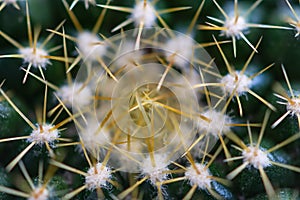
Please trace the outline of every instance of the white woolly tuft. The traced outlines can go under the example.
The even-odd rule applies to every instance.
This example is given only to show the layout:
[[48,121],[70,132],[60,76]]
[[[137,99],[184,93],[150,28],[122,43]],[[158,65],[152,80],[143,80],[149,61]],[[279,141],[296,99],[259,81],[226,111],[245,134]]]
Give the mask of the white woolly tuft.
[[244,18],[240,16],[239,16],[236,21],[236,17],[234,16],[230,18],[229,18],[225,21],[224,26],[227,29],[222,31],[222,33],[227,37],[232,37],[240,38],[240,33],[241,33],[247,29],[247,25],[245,20]]
[[254,146],[249,146],[247,149],[242,152],[242,154],[244,158],[243,162],[248,162],[254,167],[257,169],[261,166],[264,168],[269,166],[271,165],[270,160],[265,152],[258,148]]
[[145,8],[144,5],[144,1],[141,1],[135,5],[134,8],[133,13],[132,11],[131,17],[134,21],[135,26],[138,27],[143,20],[144,24],[145,27],[149,27],[153,26],[156,20],[156,17],[153,6],[147,2]]
[[134,51],[135,47],[135,42],[133,41],[126,41],[120,45],[120,48],[117,53],[115,57],[116,59],[115,64],[117,65],[117,69],[119,69],[125,66],[126,66],[126,69],[129,70],[136,66],[135,63],[139,63],[142,57],[142,51]]
[[58,130],[57,129],[53,129],[54,126],[49,124],[42,124],[44,125],[39,125],[37,129],[32,131],[29,138],[28,137],[28,142],[35,142],[39,145],[41,145],[45,143],[46,142],[52,144],[60,137],[60,134]]
[[102,163],[97,163],[95,167],[91,167],[87,172],[88,174],[85,178],[85,184],[87,185],[87,189],[89,190],[93,190],[97,188],[107,188],[108,186],[108,180],[112,178],[111,169],[105,166],[102,166]]
[[97,130],[99,129],[99,122],[95,119],[91,117],[86,120],[86,125],[80,133],[79,133],[83,141],[85,148],[92,152],[98,152],[99,149],[109,142],[108,140],[110,136],[108,130],[105,129],[107,128],[102,128],[101,130]]
[[204,132],[208,134],[210,134],[217,138],[218,138],[218,132],[221,136],[222,135],[230,131],[230,126],[227,125],[232,123],[232,122],[231,118],[228,115],[224,114],[221,112],[211,109],[201,114],[206,117],[211,121],[206,121],[202,119],[199,119],[198,123],[198,127],[199,131]]
[[164,172],[169,170],[167,166],[169,165],[169,163],[166,159],[166,155],[154,154],[155,165],[154,167],[150,157],[150,156],[143,160],[141,168],[142,172],[143,175],[148,176],[149,176],[150,183],[154,185],[158,182],[161,182],[168,179],[168,175],[170,174]]
[[[183,67],[183,66],[187,65],[187,64],[192,57],[193,51],[193,47],[194,43],[193,40],[185,36],[180,36],[182,35],[178,36],[169,40],[164,48],[165,49],[172,52],[173,53],[170,53],[166,52],[166,56],[168,61],[170,62],[173,61],[175,65]],[[174,53],[176,54],[174,57]]]
[[223,89],[225,93],[229,94],[229,95],[233,93],[234,91],[240,96],[247,92],[251,87],[252,85],[252,81],[247,75],[243,74],[242,75],[240,71],[235,71],[234,74],[228,74],[222,78],[220,82],[225,85],[224,86]]
[[185,173],[185,177],[189,180],[191,186],[196,185],[197,185],[199,189],[202,189],[211,188],[211,183],[212,181],[210,177],[212,176],[208,168],[203,164],[195,163],[196,169],[197,167],[198,173],[196,170],[192,165],[188,167]]
[[57,93],[57,94],[60,98],[65,104],[66,106],[70,108],[71,108],[73,104],[75,108],[82,108],[89,105],[91,103],[92,99],[92,92],[89,86],[87,85],[83,86],[83,84],[81,83],[74,83],[71,85],[63,85],[59,90]]
[[41,67],[45,69],[47,64],[50,64],[50,62],[48,58],[46,58],[44,57],[49,55],[48,54],[45,50],[37,48],[34,51],[34,48],[28,47],[20,49],[19,50],[20,54],[24,56],[23,61],[24,59],[24,63],[31,63],[33,67],[34,67],[36,68]]
[[84,60],[89,61],[96,61],[99,56],[100,58],[105,54],[106,50],[106,46],[100,38],[95,34],[85,31],[86,32],[81,32],[77,37],[77,43],[79,51],[82,55]]
[[37,187],[39,188],[35,188],[31,193],[31,196],[27,199],[30,200],[48,200],[49,198],[49,192],[46,188],[42,187]]
[[292,98],[291,100],[287,102],[287,104],[286,109],[292,112],[290,113],[293,115],[299,115],[300,113],[300,98]]

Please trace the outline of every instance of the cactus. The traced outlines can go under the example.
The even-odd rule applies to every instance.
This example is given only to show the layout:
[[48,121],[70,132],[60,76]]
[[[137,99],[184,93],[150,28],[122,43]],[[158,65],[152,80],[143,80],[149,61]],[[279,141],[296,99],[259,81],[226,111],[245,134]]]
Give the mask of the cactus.
[[0,8],[0,199],[25,199],[34,200],[57,199],[285,199],[299,199],[299,185],[297,180],[300,176],[299,144],[300,110],[298,72],[298,61],[300,25],[299,0],[267,0],[232,1],[206,0],[173,1],[157,0],[81,0],[1,0]]

